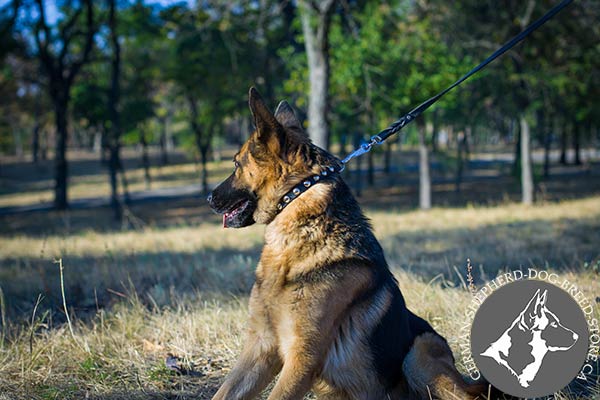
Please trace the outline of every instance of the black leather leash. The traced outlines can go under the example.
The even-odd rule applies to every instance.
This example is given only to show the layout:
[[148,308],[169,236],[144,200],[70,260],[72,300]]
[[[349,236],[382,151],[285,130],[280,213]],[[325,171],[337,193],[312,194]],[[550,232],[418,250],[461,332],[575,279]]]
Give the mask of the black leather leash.
[[341,161],[343,166],[342,170],[347,162],[370,151],[373,146],[382,144],[388,138],[398,132],[412,121],[447,93],[457,86],[482,69],[497,58],[513,47],[571,3],[574,0],[564,0],[551,9],[543,16],[498,49],[482,62],[450,86],[436,95],[427,100],[394,122],[387,128],[375,135],[371,137],[369,142],[362,145],[347,156]]

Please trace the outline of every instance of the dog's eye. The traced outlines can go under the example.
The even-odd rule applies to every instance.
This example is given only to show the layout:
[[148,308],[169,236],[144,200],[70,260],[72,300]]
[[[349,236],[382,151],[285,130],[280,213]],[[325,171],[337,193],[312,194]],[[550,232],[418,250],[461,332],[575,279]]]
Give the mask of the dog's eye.
[[240,163],[236,160],[234,160],[234,165],[235,169],[238,169],[240,167]]

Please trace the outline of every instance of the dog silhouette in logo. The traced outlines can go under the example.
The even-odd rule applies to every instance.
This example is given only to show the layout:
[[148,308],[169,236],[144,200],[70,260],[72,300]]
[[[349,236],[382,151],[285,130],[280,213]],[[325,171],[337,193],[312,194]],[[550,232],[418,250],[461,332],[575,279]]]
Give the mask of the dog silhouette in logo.
[[481,355],[494,359],[497,363],[506,368],[515,376],[522,387],[527,388],[535,378],[539,371],[546,355],[550,352],[567,351],[573,347],[579,338],[578,334],[561,324],[558,317],[547,308],[547,290],[540,294],[540,289],[538,289],[525,308],[499,338],[490,345]]

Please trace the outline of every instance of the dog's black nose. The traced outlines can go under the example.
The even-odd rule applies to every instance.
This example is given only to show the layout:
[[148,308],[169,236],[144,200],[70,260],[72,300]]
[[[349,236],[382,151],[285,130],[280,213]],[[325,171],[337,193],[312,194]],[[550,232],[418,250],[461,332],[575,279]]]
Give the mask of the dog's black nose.
[[211,191],[207,197],[207,201],[210,205],[212,202],[212,197],[213,199],[212,193]]

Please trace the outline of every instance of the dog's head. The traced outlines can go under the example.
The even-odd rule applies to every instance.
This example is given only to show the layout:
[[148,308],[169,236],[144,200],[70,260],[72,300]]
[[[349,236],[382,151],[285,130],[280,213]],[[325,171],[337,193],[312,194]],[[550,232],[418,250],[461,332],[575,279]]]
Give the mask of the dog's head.
[[547,308],[547,289],[542,294],[538,289],[521,316],[520,326],[529,330],[541,332],[541,338],[544,340],[549,351],[564,351],[568,350],[575,344],[578,339],[577,333],[561,324],[557,316]]
[[312,144],[288,103],[282,100],[274,115],[267,107],[256,89],[251,88],[249,94],[249,104],[256,128],[242,148],[234,157],[234,172],[207,197],[212,210],[223,215],[223,226],[238,228],[248,226],[254,223],[269,223],[277,213],[277,204],[280,198],[295,185],[310,174],[319,173],[320,168],[325,165],[338,166],[339,161],[328,153]]

